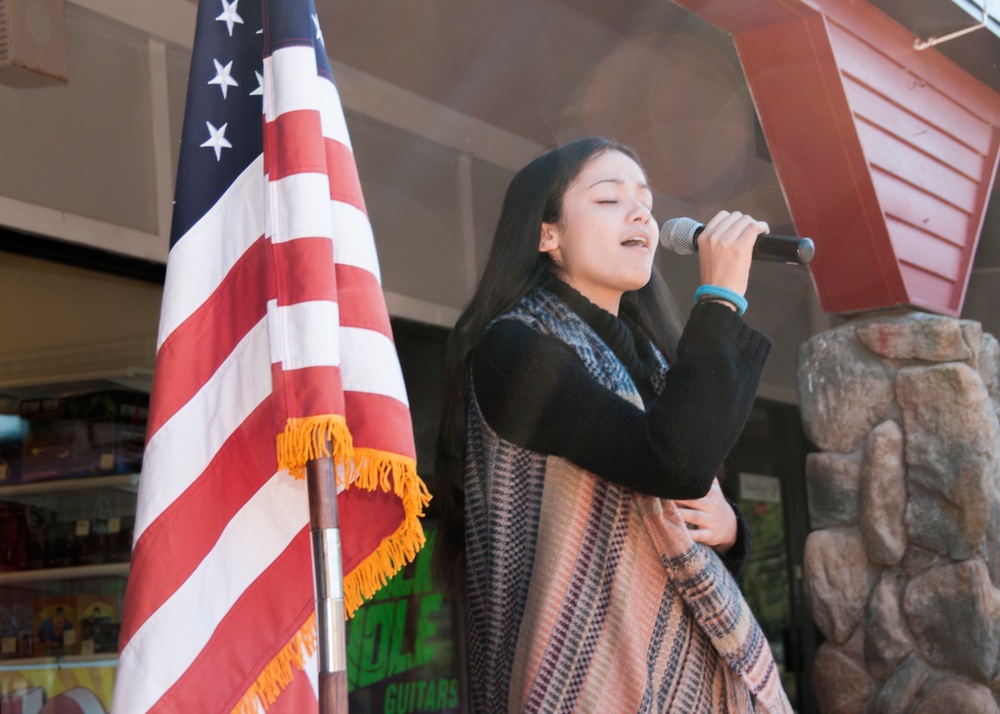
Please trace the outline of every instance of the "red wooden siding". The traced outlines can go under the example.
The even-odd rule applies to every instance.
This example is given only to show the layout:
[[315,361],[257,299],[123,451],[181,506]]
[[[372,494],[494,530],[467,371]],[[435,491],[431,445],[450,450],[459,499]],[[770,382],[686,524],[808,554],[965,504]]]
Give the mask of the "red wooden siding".
[[[728,12],[725,0],[674,0],[732,34],[796,229],[815,240],[818,252],[810,267],[824,309],[831,312],[854,312],[908,304],[954,316],[959,316],[1000,151],[1000,97],[935,51],[915,52],[912,35],[871,5],[855,0],[743,0],[739,13]],[[778,18],[770,24],[760,18]]]

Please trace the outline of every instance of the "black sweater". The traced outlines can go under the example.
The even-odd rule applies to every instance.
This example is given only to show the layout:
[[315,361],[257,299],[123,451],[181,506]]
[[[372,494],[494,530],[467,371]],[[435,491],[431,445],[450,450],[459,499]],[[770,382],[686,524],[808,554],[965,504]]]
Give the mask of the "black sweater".
[[[473,388],[485,420],[499,436],[524,448],[565,458],[596,475],[636,491],[668,499],[695,499],[705,495],[746,422],[772,342],[727,307],[713,302],[695,305],[679,342],[676,359],[665,376],[663,389],[657,396],[652,384],[652,347],[640,329],[598,307],[563,282],[553,281],[549,287],[595,330],[627,368],[644,399],[646,412],[597,382],[570,347],[555,337],[543,335],[518,321],[502,320],[491,327],[476,345],[472,365]],[[738,510],[739,538],[725,560],[736,571],[744,562],[749,544],[746,524]]]

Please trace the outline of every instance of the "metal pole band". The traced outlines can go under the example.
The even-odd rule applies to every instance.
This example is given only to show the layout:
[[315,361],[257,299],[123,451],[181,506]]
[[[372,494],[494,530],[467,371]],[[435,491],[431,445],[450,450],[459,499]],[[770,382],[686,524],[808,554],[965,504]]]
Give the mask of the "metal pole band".
[[315,558],[314,556],[317,594],[318,598],[336,598],[343,599],[343,583],[341,553],[341,544],[339,528],[325,528],[312,531]]
[[327,528],[312,531],[314,551],[314,567],[317,596],[316,604],[319,650],[319,672],[335,672],[346,671],[346,646],[344,618],[343,584],[339,528]]

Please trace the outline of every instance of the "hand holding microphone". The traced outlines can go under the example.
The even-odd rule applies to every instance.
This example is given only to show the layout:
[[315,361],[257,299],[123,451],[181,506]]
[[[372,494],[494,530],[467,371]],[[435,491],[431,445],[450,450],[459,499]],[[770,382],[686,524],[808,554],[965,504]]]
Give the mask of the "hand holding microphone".
[[[761,234],[756,241],[752,257],[757,260],[795,264],[808,264],[814,256],[815,248],[813,241],[808,238]],[[691,218],[682,217],[667,220],[661,229],[660,240],[664,247],[676,253],[684,255],[698,251],[698,238],[706,227]]]
[[[768,225],[740,212],[719,211],[705,226],[694,224],[699,230],[691,232],[698,234],[697,248],[699,259],[702,286],[710,286],[715,297],[732,304],[741,315],[746,308],[746,302],[743,296],[746,292],[754,245],[759,236],[769,230]],[[696,302],[711,297],[703,294],[703,290],[696,294]],[[693,234],[691,240],[692,250],[695,245]],[[672,224],[669,220],[665,226],[665,230]],[[673,245],[667,244],[668,248],[675,249]]]

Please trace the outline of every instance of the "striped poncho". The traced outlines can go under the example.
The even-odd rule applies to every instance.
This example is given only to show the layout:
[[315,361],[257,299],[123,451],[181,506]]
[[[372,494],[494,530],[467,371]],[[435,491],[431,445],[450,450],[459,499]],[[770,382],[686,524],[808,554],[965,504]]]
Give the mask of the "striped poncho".
[[[693,542],[672,501],[640,494],[590,474],[567,460],[523,448],[501,438],[486,421],[470,389],[466,457],[466,529],[470,688],[472,712],[791,712],[767,643],[729,571],[711,548]],[[594,379],[640,407],[643,400],[627,370],[596,332],[558,297],[544,288],[522,300],[515,309],[497,319],[515,320],[564,342],[578,355]],[[658,353],[654,385],[659,392],[668,366]]]

